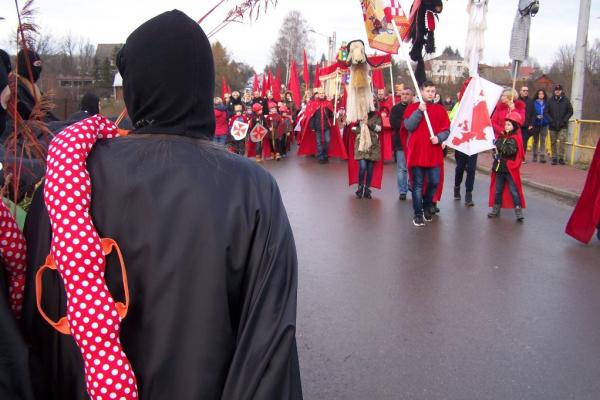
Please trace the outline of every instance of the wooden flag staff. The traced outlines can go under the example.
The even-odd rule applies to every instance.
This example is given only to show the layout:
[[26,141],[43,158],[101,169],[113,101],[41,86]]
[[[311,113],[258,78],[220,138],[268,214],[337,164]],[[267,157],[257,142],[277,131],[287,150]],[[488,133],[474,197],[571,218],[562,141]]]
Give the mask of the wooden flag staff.
[[[399,51],[399,55],[405,59],[413,84],[415,88],[415,92],[417,95],[420,102],[424,103],[420,88],[411,65],[410,60],[406,52],[404,51],[403,40],[399,32],[396,24],[394,22],[393,26],[396,34],[398,38],[400,44]],[[429,116],[426,109],[424,113],[425,118],[429,131],[431,139],[435,136],[433,130]]]

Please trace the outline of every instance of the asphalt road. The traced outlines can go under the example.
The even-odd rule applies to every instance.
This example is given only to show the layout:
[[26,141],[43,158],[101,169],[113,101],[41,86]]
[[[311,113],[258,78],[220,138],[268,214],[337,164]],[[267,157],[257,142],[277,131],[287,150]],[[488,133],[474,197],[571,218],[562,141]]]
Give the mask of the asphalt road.
[[505,211],[499,220],[487,220],[488,176],[477,175],[474,209],[452,199],[453,163],[447,163],[445,196],[440,204],[441,214],[424,228],[413,227],[411,202],[398,202],[393,164],[386,165],[383,191],[374,191],[374,200],[357,200],[347,184],[346,163],[336,161],[320,166],[315,159],[292,157],[279,163],[265,162],[265,167],[277,178],[296,238],[299,260],[298,344],[305,400],[401,399],[504,400],[600,399],[600,242],[584,247],[562,233],[572,207],[545,195],[526,190],[525,223],[516,224],[512,210]]

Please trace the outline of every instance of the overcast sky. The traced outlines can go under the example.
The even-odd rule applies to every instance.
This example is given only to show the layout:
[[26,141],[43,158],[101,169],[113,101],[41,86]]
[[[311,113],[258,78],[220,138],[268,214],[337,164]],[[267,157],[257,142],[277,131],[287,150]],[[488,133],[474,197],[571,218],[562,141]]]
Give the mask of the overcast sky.
[[[34,0],[38,10],[36,21],[44,31],[59,37],[69,31],[75,35],[87,38],[93,43],[115,43],[124,42],[128,34],[146,20],[168,9],[177,8],[185,12],[194,19],[198,19],[216,4],[218,0],[174,0],[170,1],[148,0],[141,1],[123,0],[83,1],[79,0]],[[223,42],[235,59],[247,63],[260,70],[269,62],[271,47],[275,40],[282,20],[290,10],[299,10],[314,30],[325,35],[337,32],[338,43],[359,38],[366,41],[366,37],[359,0],[279,0],[278,6],[260,17],[258,21],[246,24],[231,24],[212,39]],[[567,44],[574,45],[576,40],[579,0],[541,0],[540,12],[532,22],[530,55],[544,65],[550,64],[558,47]],[[486,63],[507,63],[511,29],[516,11],[518,0],[490,0],[484,59]],[[463,53],[467,27],[466,0],[448,0],[445,5],[436,34],[438,51],[449,45]],[[16,25],[16,14],[11,2],[2,0],[4,5],[0,14],[5,20],[0,22],[0,46],[6,47],[10,36]],[[600,1],[593,0],[588,38],[590,42],[600,38]],[[224,12],[241,0],[228,0],[222,7],[203,23],[203,28],[208,32],[222,20]],[[310,34],[316,48],[317,57],[327,52],[327,38],[314,34]],[[409,8],[412,0],[401,0],[402,4]]]

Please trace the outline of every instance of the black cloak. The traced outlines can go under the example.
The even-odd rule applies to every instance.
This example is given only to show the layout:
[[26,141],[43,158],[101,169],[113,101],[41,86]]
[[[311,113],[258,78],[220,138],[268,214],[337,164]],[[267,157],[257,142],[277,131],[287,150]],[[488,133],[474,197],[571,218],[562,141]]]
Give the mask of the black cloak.
[[[86,162],[92,183],[91,215],[101,237],[111,237],[120,245],[126,265],[131,297],[128,316],[122,321],[121,342],[136,374],[140,400],[189,399],[302,399],[295,335],[297,275],[297,261],[293,236],[276,182],[268,173],[254,163],[221,149],[206,140],[214,133],[214,114],[211,106],[214,87],[214,74],[210,44],[198,24],[176,9],[151,19],[132,33],[118,57],[118,65],[124,80],[125,100],[136,129],[129,136],[98,142]],[[87,400],[81,355],[73,339],[55,332],[40,316],[35,306],[34,276],[49,251],[51,229],[41,190],[37,192],[26,221],[25,233],[28,243],[28,277],[23,319],[25,336],[30,344],[31,367],[37,399],[58,400]],[[43,308],[52,319],[65,314],[66,300],[59,276],[48,272],[44,279]],[[118,261],[108,256],[106,280],[114,298],[120,300],[122,289]],[[15,344],[15,351],[22,351],[22,344]]]

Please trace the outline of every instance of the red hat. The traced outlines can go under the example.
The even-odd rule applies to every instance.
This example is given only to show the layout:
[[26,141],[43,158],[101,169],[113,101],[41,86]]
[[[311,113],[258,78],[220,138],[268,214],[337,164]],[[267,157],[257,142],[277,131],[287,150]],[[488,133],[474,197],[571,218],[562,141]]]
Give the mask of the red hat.
[[284,105],[283,105],[279,108],[279,112],[284,113],[288,113],[289,111],[288,107]]
[[270,109],[275,108],[277,108],[277,103],[273,102],[269,102],[268,104],[268,108]]
[[255,112],[258,112],[262,110],[263,108],[261,104],[260,103],[256,103],[252,106],[252,110]]
[[512,111],[507,114],[505,118],[507,120],[509,120],[515,123],[520,127],[522,124],[522,117],[518,112]]

